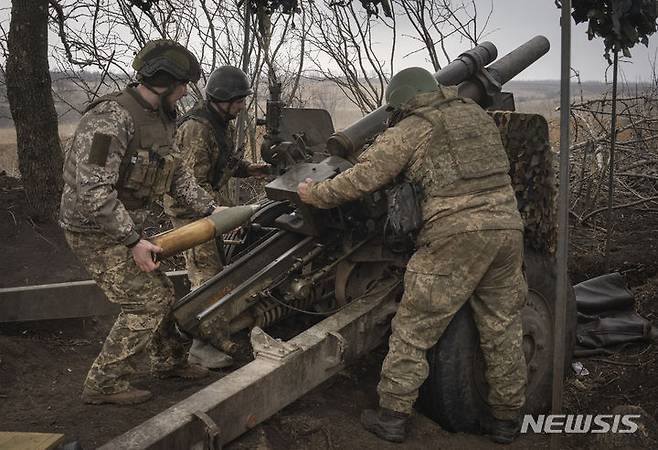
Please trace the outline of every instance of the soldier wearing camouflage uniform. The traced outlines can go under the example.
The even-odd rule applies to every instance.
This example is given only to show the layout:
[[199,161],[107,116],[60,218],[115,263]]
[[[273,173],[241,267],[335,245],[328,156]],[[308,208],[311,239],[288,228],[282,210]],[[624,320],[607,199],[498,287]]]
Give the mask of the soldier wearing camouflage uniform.
[[172,40],[156,40],[148,43],[136,56],[133,63],[139,83],[94,101],[82,116],[66,155],[64,167],[64,187],[60,210],[60,221],[70,246],[110,301],[119,305],[121,309],[99,355],[94,362],[85,380],[82,398],[87,403],[135,404],[148,400],[151,392],[132,387],[129,382],[139,356],[148,353],[152,371],[159,377],[202,378],[208,373],[205,368],[187,363],[187,352],[173,323],[171,308],[175,299],[172,285],[152,256],[162,250],[143,238],[142,229],[149,204],[168,192],[200,217],[218,209],[214,199],[196,183],[193,176],[180,162],[180,155],[173,143],[176,101],[186,95],[188,82],[197,82],[201,71],[198,62],[189,51]]
[[386,91],[387,104],[395,111],[389,128],[360,156],[357,164],[331,180],[315,183],[309,179],[299,185],[298,192],[302,200],[320,208],[331,208],[387,186],[401,175],[421,188],[423,224],[416,241],[416,251],[409,260],[404,279],[405,292],[393,321],[388,353],[383,364],[379,386],[380,409],[364,411],[361,420],[365,428],[384,439],[400,442],[406,437],[406,426],[420,387],[428,376],[427,350],[436,344],[452,318],[465,303],[469,301],[480,336],[480,342],[486,363],[486,377],[489,387],[487,401],[494,419],[490,426],[491,439],[501,443],[510,443],[518,433],[520,410],[524,404],[527,376],[522,344],[521,309],[525,302],[527,288],[522,271],[523,253],[523,226],[508,173],[509,163],[497,129],[492,119],[473,101],[457,97],[452,90],[438,85],[430,73],[419,67],[402,70],[392,79]]
[[[245,107],[247,97],[253,94],[249,81],[245,73],[237,67],[223,66],[212,71],[205,88],[206,100],[193,108],[180,120],[175,139],[182,156],[182,162],[193,173],[198,184],[214,196],[216,202],[223,206],[233,206],[226,191],[231,177],[264,176],[269,165],[251,163],[242,159],[242,151],[236,151],[235,140],[235,130],[232,122]],[[222,269],[221,261],[216,242],[212,240],[184,252],[187,270],[192,289],[195,289]],[[209,344],[195,338],[190,351],[190,361],[196,362],[210,368],[222,368],[232,365],[232,358]],[[165,210],[176,228],[185,225],[196,219],[194,212],[171,196],[165,196]]]

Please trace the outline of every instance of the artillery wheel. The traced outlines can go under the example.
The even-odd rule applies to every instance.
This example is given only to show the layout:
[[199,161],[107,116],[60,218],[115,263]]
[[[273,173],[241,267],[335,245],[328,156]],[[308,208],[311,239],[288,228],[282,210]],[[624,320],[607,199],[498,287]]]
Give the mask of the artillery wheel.
[[[438,343],[427,354],[430,370],[428,378],[420,390],[419,407],[423,413],[438,423],[447,431],[480,433],[480,421],[488,417],[489,413],[485,400],[488,390],[484,375],[484,361],[479,343],[479,334],[473,320],[470,306],[466,304],[455,316]],[[555,305],[556,272],[553,259],[526,248],[525,268],[529,291],[527,301],[522,313],[524,335],[523,345],[528,371],[525,413],[534,414],[545,412],[550,408],[552,383],[553,335],[553,321]],[[575,343],[576,313],[575,295],[570,287],[567,300],[567,324],[565,368],[568,368]]]

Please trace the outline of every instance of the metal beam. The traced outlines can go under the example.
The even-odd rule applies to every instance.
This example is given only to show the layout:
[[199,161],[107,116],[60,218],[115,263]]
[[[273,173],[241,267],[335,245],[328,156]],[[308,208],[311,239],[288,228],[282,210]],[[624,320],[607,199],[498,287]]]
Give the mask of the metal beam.
[[[71,282],[6,288],[0,288],[0,322],[12,322],[59,319],[76,318],[114,314],[118,312],[118,307],[108,301],[103,293],[93,280],[84,280]],[[185,283],[186,271],[165,272],[174,284],[178,298],[182,296],[189,290]]]
[[309,391],[382,342],[389,327],[390,317],[397,308],[395,299],[400,282],[394,280],[382,286],[375,292],[349,304],[343,309],[287,342],[274,339],[258,328],[252,330],[251,338],[255,360],[201,390],[195,394],[104,445],[100,448],[106,450],[121,448],[140,449],[208,449],[208,430],[219,430],[219,434],[211,440],[213,445],[218,446],[229,442],[271,416]]
[[[571,0],[562,0],[561,5],[561,87],[560,110],[560,148],[558,216],[557,269],[557,280],[554,325],[553,329],[554,337],[553,364],[552,397],[552,414],[559,415],[562,410],[564,375],[567,304],[568,277],[567,270],[569,236],[568,232],[569,190],[569,132],[570,110],[571,36]],[[558,434],[554,434],[551,438],[550,445],[551,449],[556,449],[560,446]]]

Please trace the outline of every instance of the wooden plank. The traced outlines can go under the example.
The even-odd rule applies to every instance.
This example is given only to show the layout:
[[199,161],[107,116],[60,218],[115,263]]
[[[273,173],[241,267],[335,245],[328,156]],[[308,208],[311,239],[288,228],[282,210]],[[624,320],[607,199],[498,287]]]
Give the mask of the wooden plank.
[[207,437],[203,422],[197,418],[199,412],[205,414],[220,427],[215,446],[219,448],[268,418],[383,342],[389,328],[390,320],[397,307],[396,299],[398,283],[383,283],[382,289],[352,302],[341,310],[286,342],[276,341],[258,329],[255,339],[253,330],[251,340],[255,355],[254,360],[104,445],[98,450],[132,449],[137,450],[203,449]]
[[[113,314],[118,312],[118,307],[108,301],[103,293],[93,280],[7,288],[0,288],[0,322],[11,322],[77,318]],[[188,292],[186,281],[187,271],[173,271],[166,273],[175,285],[177,297],[181,297]]]
[[64,439],[64,434],[52,433],[14,432],[0,432],[0,450],[48,450],[55,449],[57,445],[61,444]]

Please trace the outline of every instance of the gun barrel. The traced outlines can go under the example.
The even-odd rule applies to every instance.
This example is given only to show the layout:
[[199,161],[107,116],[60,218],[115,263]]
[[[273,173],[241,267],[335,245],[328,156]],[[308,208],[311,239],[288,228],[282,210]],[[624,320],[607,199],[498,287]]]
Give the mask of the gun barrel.
[[[467,97],[479,102],[488,94],[486,87],[480,82],[475,79],[484,71],[492,77],[501,85],[507,82],[538,59],[549,50],[550,44],[544,36],[536,36],[527,42],[495,62],[485,69],[485,66],[495,60],[497,56],[497,48],[490,42],[485,42],[462,54],[445,67],[433,75],[439,83],[446,86],[459,85],[459,96]],[[364,145],[371,138],[385,129],[390,113],[385,105],[368,114],[348,127],[332,135],[327,142],[327,148],[330,154],[344,156],[353,152]]]
[[176,254],[194,247],[232,230],[240,226],[249,220],[254,213],[259,209],[260,205],[245,205],[243,206],[231,207],[209,216],[195,221],[181,227],[166,231],[150,238],[152,243],[162,248],[162,252],[157,255],[159,259],[165,258]]
[[[368,114],[353,124],[331,136],[327,142],[327,147],[330,154],[343,156],[350,153],[364,145],[367,140],[386,128],[386,122],[390,114],[385,105]],[[433,75],[439,83],[446,86],[455,85],[471,77],[488,64],[495,60],[497,56],[497,50],[494,44],[487,41],[463,53],[445,67]]]
[[454,60],[445,67],[434,74],[435,79],[441,84],[447,86],[456,85],[476,74],[481,69],[496,59],[498,54],[497,49],[493,43],[486,41],[473,48],[461,54]]
[[523,70],[531,65],[549,51],[550,47],[550,43],[546,37],[540,35],[534,37],[522,45],[501,58],[489,66],[487,70],[491,75],[495,77],[500,84],[505,84],[519,74]]
[[[505,84],[544,55],[550,48],[550,43],[546,37],[539,35],[531,39],[498,60],[485,69],[487,76],[494,80],[499,86]],[[481,80],[475,79],[470,79],[460,84],[458,89],[460,96],[470,98],[479,103],[488,95],[487,88],[483,84]]]

